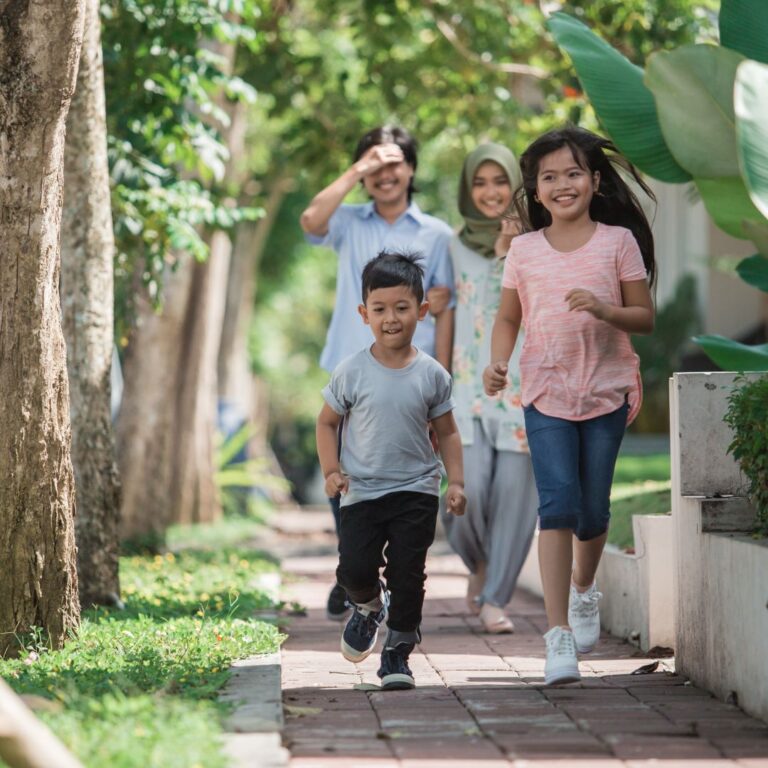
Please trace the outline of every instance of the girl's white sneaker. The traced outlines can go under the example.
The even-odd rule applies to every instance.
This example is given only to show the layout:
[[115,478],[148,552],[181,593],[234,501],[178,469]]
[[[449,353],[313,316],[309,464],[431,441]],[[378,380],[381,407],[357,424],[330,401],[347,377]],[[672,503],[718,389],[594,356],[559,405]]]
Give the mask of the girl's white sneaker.
[[576,682],[580,680],[574,635],[570,630],[558,626],[549,630],[544,636],[546,644],[545,685],[555,685]]
[[602,597],[602,593],[597,590],[595,582],[584,592],[579,592],[572,583],[570,589],[568,616],[568,622],[573,631],[578,653],[588,653],[592,651],[599,640],[600,632],[599,601]]

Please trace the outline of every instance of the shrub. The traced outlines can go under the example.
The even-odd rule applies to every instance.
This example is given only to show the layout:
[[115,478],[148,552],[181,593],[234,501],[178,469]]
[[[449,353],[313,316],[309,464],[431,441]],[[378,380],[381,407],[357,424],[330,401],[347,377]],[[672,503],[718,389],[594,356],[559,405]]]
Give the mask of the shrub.
[[747,381],[743,378],[737,379],[738,385],[728,398],[729,405],[724,421],[734,430],[734,438],[728,450],[738,462],[749,483],[747,493],[757,512],[758,526],[762,533],[768,534],[768,375],[753,381]]

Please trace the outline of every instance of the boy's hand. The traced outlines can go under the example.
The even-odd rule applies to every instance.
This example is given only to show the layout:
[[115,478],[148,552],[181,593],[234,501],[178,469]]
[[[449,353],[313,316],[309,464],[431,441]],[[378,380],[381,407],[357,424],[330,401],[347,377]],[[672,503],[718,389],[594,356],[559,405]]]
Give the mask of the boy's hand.
[[340,494],[344,495],[348,491],[349,479],[343,475],[338,470],[330,473],[325,479],[325,493],[328,498],[334,498]]
[[374,146],[367,150],[355,164],[354,168],[356,172],[364,176],[374,173],[386,165],[404,162],[405,158],[400,146],[394,143],[387,143]]
[[464,516],[466,505],[466,498],[462,484],[457,483],[449,483],[446,493],[447,511],[455,516]]
[[496,394],[508,385],[507,373],[509,365],[505,362],[496,362],[488,365],[483,372],[483,381],[485,393],[492,396]]
[[429,303],[429,311],[431,315],[436,316],[442,313],[448,306],[451,295],[451,290],[449,286],[434,286],[427,291],[426,298]]

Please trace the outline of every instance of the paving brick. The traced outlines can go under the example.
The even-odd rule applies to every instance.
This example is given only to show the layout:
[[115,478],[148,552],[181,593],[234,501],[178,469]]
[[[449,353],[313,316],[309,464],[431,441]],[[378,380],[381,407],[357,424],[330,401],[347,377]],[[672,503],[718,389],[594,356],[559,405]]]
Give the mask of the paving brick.
[[660,768],[661,765],[664,768],[736,768],[736,764],[732,761],[723,759],[702,759],[694,758],[692,759],[665,760],[660,764],[658,760],[653,759],[649,760],[631,760],[624,763],[629,768]]
[[633,759],[638,760],[663,760],[665,768],[667,760],[682,760],[719,759],[721,755],[720,751],[705,740],[696,738],[664,737],[658,737],[621,734],[609,734],[604,737],[605,742],[610,745],[615,756],[625,760]]
[[480,765],[474,758],[460,760],[449,758],[438,758],[434,759],[424,758],[418,758],[413,760],[405,758],[397,764],[402,768],[510,768],[510,763],[505,759],[484,759]]
[[498,747],[488,740],[478,737],[473,738],[455,739],[442,738],[398,739],[391,740],[390,745],[394,753],[398,758],[411,760],[427,758],[433,759],[438,758],[457,760],[473,760],[480,764],[487,760],[499,759],[503,756]]
[[290,761],[291,768],[399,768],[401,764],[397,759],[392,757],[378,758],[369,758],[357,756],[348,757],[332,754],[324,757],[310,756],[305,757],[295,756]]

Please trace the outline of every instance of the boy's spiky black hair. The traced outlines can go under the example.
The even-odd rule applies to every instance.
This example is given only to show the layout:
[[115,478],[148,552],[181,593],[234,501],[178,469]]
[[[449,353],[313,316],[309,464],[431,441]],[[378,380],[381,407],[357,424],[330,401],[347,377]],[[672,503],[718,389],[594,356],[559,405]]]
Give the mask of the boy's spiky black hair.
[[366,264],[362,274],[362,298],[364,305],[371,291],[380,288],[399,286],[406,286],[412,291],[420,306],[424,298],[424,290],[423,285],[424,269],[421,263],[422,259],[421,254],[414,252],[395,252],[383,250],[379,254]]

